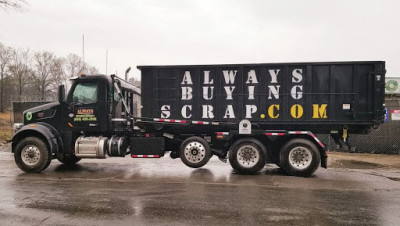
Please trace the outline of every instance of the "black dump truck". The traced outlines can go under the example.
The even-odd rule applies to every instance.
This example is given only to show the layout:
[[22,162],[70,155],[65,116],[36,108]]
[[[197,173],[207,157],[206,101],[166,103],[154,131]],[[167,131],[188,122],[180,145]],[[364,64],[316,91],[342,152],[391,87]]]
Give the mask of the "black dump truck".
[[238,173],[249,174],[257,173],[268,163],[275,163],[290,175],[309,176],[320,166],[327,168],[327,157],[325,147],[315,134],[330,134],[337,143],[346,143],[348,134],[366,134],[384,121],[384,101],[385,61],[369,61],[365,62],[336,62],[206,65],[156,66],[137,66],[141,73],[141,89],[113,75],[81,75],[73,79],[71,88],[66,98],[64,87],[60,85],[58,102],[47,104],[24,111],[24,121],[12,139],[12,149],[17,166],[26,172],[40,172],[48,167],[53,158],[65,164],[74,164],[83,158],[124,157],[128,155],[134,158],[160,158],[170,151],[170,158],[180,158],[188,167],[203,167],[213,155],[230,164]]

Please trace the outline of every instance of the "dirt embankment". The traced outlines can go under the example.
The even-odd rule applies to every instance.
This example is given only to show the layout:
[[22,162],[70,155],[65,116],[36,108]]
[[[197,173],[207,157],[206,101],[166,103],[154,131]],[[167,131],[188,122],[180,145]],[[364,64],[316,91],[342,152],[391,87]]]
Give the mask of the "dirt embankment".
[[0,143],[4,143],[6,140],[10,140],[13,134],[13,130],[11,120],[11,113],[9,112],[3,112],[5,113],[0,113]]

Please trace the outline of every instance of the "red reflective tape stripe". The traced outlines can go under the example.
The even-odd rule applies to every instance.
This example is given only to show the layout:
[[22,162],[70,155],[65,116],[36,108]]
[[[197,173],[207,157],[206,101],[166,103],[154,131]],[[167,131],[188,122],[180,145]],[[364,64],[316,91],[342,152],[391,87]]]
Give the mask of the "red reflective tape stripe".
[[290,131],[289,134],[308,134],[308,132],[306,131]]
[[174,123],[176,121],[172,119],[169,121]]
[[132,158],[160,158],[160,155],[132,155]]
[[164,122],[166,120],[164,119],[159,119],[160,122]]
[[223,135],[223,132],[217,132],[217,135]]
[[[192,124],[205,125],[209,125],[210,123],[211,122],[199,121],[192,121]],[[215,124],[213,125],[217,125],[219,124]]]
[[282,133],[266,133],[266,136],[283,136],[286,134]]
[[179,122],[183,123],[186,123],[186,120],[182,120]]

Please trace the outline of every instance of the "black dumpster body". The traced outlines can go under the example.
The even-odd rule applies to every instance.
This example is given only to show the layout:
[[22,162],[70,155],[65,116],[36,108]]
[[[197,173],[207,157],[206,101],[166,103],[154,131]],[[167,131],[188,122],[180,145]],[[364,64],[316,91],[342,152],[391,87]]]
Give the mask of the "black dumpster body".
[[323,134],[332,133],[346,129],[351,133],[367,133],[381,124],[385,113],[384,104],[385,61],[367,61],[365,62],[321,62],[299,63],[245,64],[210,65],[145,66],[137,66],[141,70],[142,108],[142,117],[180,120],[210,123],[218,123],[219,127],[203,127],[184,126],[178,129],[183,133],[195,130],[199,132],[217,131],[222,129],[237,128],[238,123],[245,119],[250,121],[253,128],[269,130],[305,130]]

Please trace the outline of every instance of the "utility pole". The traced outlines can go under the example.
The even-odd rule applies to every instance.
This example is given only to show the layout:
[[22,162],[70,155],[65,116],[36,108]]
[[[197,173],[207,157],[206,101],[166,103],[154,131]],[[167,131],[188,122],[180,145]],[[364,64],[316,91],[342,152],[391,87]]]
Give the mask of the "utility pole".
[[85,63],[85,49],[84,45],[85,41],[84,39],[84,35],[83,33],[82,40],[82,55],[83,63]]
[[108,48],[106,51],[106,76],[108,73]]

